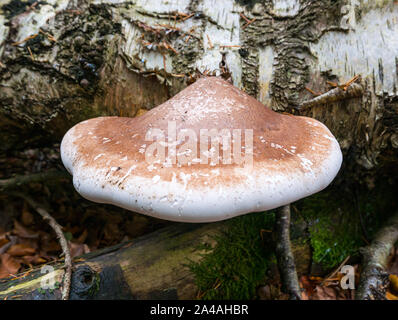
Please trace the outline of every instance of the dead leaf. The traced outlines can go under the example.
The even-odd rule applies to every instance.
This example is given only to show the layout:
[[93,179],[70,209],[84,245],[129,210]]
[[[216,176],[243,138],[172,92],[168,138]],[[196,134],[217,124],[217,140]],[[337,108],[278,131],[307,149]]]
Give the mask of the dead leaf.
[[386,295],[386,299],[389,300],[398,300],[398,296],[396,296],[393,294],[389,292],[387,292]]
[[22,238],[24,238],[33,239],[38,238],[39,234],[25,227],[20,223],[16,220],[14,220],[14,226],[13,233],[17,235]]
[[305,291],[302,291],[301,294],[301,300],[310,300],[309,296],[308,295]]
[[16,259],[10,255],[6,253],[5,253],[1,255],[0,275],[0,279],[1,278],[9,277],[10,274],[16,274],[20,268],[21,267],[21,263]]
[[42,257],[38,254],[35,255],[31,256],[29,256],[27,255],[22,257],[23,263],[25,263],[27,265],[37,265],[42,264],[47,262],[47,260]]
[[259,297],[260,300],[272,300],[272,297],[270,285],[264,285],[266,286],[261,286],[257,289],[257,293]]
[[300,283],[301,287],[305,290],[305,296],[303,297],[308,298],[303,300],[306,300],[313,295],[316,285],[315,281],[311,281],[311,278],[305,275],[300,277]]
[[80,235],[76,241],[78,243],[84,243],[87,238],[88,234],[88,232],[86,228],[81,235]]
[[321,286],[317,285],[315,289],[311,300],[345,300],[347,299],[342,291],[343,290],[338,287],[331,287]]
[[59,242],[54,236],[54,234],[50,234],[42,231],[39,231],[40,235],[40,250],[41,252],[50,253],[55,253],[61,251],[61,248]]
[[12,256],[26,256],[24,255],[30,256],[35,254],[36,250],[33,248],[25,244],[21,243],[11,246],[8,250],[7,253]]
[[26,202],[25,203],[22,212],[21,219],[22,223],[26,226],[27,226],[31,225],[34,221],[34,217],[33,216],[28,209]]
[[398,276],[393,274],[390,274],[389,277],[390,283],[390,287],[393,292],[398,294]]
[[4,234],[0,234],[0,248],[4,245],[8,243],[9,241],[7,237],[7,233],[2,233]]
[[69,242],[70,246],[70,252],[72,260],[73,258],[90,252],[90,251],[89,247],[85,244],[81,244],[72,242]]

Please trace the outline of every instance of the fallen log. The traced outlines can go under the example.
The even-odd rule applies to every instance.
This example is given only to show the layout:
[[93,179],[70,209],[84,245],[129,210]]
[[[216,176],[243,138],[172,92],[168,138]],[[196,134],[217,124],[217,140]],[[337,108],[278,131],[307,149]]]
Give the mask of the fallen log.
[[[75,261],[70,294],[70,300],[95,299],[195,299],[197,292],[193,275],[190,271],[188,265],[189,261],[200,261],[203,245],[215,245],[214,237],[222,232],[225,228],[225,223],[197,224],[184,224],[178,223],[131,241],[84,255]],[[7,299],[24,300],[28,299],[41,300],[61,299],[61,292],[59,286],[64,273],[62,260],[52,265],[46,265],[46,269],[52,271],[46,274],[41,267],[17,277],[0,280],[0,300]],[[50,283],[50,279],[54,280],[54,288],[42,287]]]
[[363,256],[363,269],[361,274],[360,283],[356,295],[356,300],[385,300],[386,291],[389,284],[389,279],[388,274],[386,271],[388,260],[395,243],[398,241],[398,212],[387,221],[387,222],[385,227],[379,230],[372,242],[368,247],[362,248],[361,252]]

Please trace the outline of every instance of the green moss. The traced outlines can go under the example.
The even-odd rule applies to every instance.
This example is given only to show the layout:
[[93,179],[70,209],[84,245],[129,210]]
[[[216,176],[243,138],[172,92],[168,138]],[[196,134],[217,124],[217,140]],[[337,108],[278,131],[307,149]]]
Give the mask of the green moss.
[[325,191],[302,200],[296,204],[299,211],[307,222],[310,235],[310,240],[313,251],[313,261],[321,264],[326,268],[331,268],[335,267],[339,264],[348,256],[357,256],[359,253],[359,248],[366,245],[366,238],[369,242],[374,234],[393,211],[394,203],[396,202],[392,186],[378,186],[372,192],[364,189],[354,188],[347,191],[329,189]]
[[91,297],[95,296],[98,292],[100,288],[100,277],[98,273],[95,273],[94,275],[93,284],[88,293],[88,296]]
[[335,197],[332,192],[323,192],[303,200],[297,204],[300,212],[304,217],[308,224],[308,228],[310,235],[310,241],[313,251],[313,261],[321,264],[327,268],[331,268],[337,265],[349,255],[355,255],[359,247],[362,243],[360,226],[355,215],[351,213],[353,210],[349,204],[345,205],[343,201],[338,201]]
[[230,220],[227,231],[221,236],[216,237],[217,244],[215,248],[203,247],[207,253],[210,249],[212,253],[204,254],[202,260],[198,263],[190,263],[189,266],[195,276],[196,284],[200,290],[202,299],[252,299],[255,295],[256,286],[260,284],[264,279],[267,267],[270,263],[269,256],[269,252],[264,246],[261,237],[261,229],[268,229],[272,228],[274,215],[271,211],[266,213],[255,213],[235,218]]

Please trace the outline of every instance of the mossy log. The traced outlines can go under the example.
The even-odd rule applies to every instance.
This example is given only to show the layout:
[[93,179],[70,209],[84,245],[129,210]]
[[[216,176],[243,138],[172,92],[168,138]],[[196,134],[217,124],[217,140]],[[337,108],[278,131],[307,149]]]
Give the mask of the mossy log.
[[383,228],[378,231],[370,245],[360,250],[363,256],[363,263],[360,283],[355,297],[359,300],[374,300],[385,299],[386,292],[389,284],[389,273],[386,271],[390,256],[395,244],[398,240],[398,213],[395,213],[387,222]]
[[[197,289],[194,282],[194,277],[187,265],[192,261],[196,262],[201,260],[203,244],[207,247],[214,246],[214,236],[220,234],[225,227],[225,223],[214,223],[210,224],[175,224],[137,239],[131,242],[127,242],[88,254],[77,260],[74,265],[71,288],[70,299],[191,299],[196,299]],[[29,299],[39,300],[60,299],[61,291],[58,284],[62,282],[63,271],[61,262],[51,265],[55,269],[51,273],[42,274],[40,268],[14,279],[6,279],[0,280],[0,299],[16,299],[20,300]],[[40,285],[50,283],[43,277],[53,277],[56,287],[44,289]]]

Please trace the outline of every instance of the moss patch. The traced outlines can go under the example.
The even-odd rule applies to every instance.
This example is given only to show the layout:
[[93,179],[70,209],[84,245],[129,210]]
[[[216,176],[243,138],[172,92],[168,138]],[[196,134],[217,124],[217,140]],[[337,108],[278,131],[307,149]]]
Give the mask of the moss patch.
[[[312,248],[312,260],[322,265],[325,269],[334,268],[348,256],[354,257],[359,255],[359,248],[366,245],[365,239],[371,241],[375,233],[396,209],[398,205],[395,193],[396,188],[385,183],[371,191],[366,190],[359,187],[352,187],[346,190],[329,188],[322,192],[300,201],[292,205],[292,226],[291,233],[294,250],[305,242],[309,241]],[[274,211],[262,213],[255,213],[231,219],[226,232],[215,238],[217,244],[213,250],[210,246],[201,248],[205,250],[202,259],[198,262],[192,262],[188,265],[195,276],[195,281],[199,291],[199,299],[252,299],[256,297],[256,287],[266,281],[266,271],[275,261],[272,246],[265,246],[269,241],[261,241],[261,229],[272,230],[274,221]],[[307,228],[301,228],[304,220]]]
[[336,201],[332,192],[324,192],[313,196],[304,200],[297,204],[300,212],[307,221],[310,235],[310,242],[313,249],[313,253],[312,257],[314,262],[322,264],[325,268],[331,268],[337,265],[349,255],[355,255],[359,246],[363,245],[360,226],[354,214],[350,204],[346,204],[342,201]]
[[386,185],[376,187],[371,191],[366,190],[359,187],[346,191],[329,189],[298,202],[296,206],[301,214],[307,222],[310,235],[310,240],[313,251],[313,261],[321,264],[326,268],[334,268],[348,256],[354,257],[359,255],[359,248],[366,245],[366,241],[371,241],[375,232],[380,228],[382,224],[394,210],[396,203],[393,187]]
[[196,284],[200,291],[199,296],[202,299],[251,299],[255,294],[256,286],[260,284],[264,279],[267,268],[270,262],[269,256],[269,252],[264,246],[261,236],[261,229],[270,229],[273,225],[274,215],[271,211],[264,213],[255,213],[231,219],[227,231],[223,235],[215,237],[217,245],[213,250],[209,247],[200,248],[212,253],[202,255],[203,259],[198,263],[191,262],[189,266],[195,277]]

